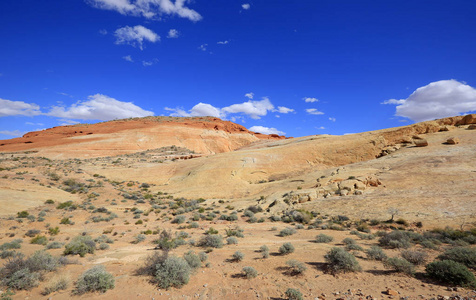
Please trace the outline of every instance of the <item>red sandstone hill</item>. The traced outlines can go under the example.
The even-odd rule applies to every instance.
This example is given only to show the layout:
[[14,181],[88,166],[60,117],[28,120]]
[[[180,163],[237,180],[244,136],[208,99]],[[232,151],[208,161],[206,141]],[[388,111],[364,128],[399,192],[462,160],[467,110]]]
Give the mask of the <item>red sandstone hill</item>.
[[0,152],[27,151],[38,151],[37,155],[55,158],[82,158],[118,155],[173,145],[187,148],[199,154],[212,154],[232,151],[260,140],[274,139],[278,140],[286,137],[275,135],[266,135],[249,131],[243,126],[216,118],[210,117],[177,118],[171,117],[146,117],[111,121],[94,124],[83,124],[55,127],[41,131],[29,132],[22,137],[8,140],[0,140]]

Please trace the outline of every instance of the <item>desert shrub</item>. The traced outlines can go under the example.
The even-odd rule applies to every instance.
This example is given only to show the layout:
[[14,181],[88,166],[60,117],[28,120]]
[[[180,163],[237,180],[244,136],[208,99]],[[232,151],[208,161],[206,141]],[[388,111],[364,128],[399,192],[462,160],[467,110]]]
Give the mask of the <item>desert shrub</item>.
[[227,237],[235,236],[236,237],[242,238],[244,237],[243,233],[243,229],[242,229],[238,227],[231,229],[227,229],[225,230]]
[[21,248],[21,243],[24,241],[21,239],[16,239],[10,242],[7,242],[1,245],[0,246],[0,250],[2,250],[19,249]]
[[215,234],[210,234],[212,235],[207,235],[201,238],[198,243],[199,246],[204,247],[222,248],[223,246],[223,239],[221,235]]
[[60,231],[59,227],[55,226],[57,227],[52,228],[54,227],[50,227],[48,230],[49,234],[52,235],[57,235]]
[[250,206],[246,209],[254,213],[258,213],[263,211],[263,210],[260,206],[252,205],[254,206]]
[[58,249],[63,247],[63,243],[56,241],[52,241],[54,242],[51,242],[46,245],[46,249]]
[[404,273],[408,275],[413,275],[415,272],[415,266],[410,262],[405,259],[401,258],[394,257],[392,258],[388,258],[384,263],[385,267],[391,269],[395,270],[393,271]]
[[351,238],[346,238],[341,242],[345,245],[357,244],[355,240]]
[[24,234],[29,237],[34,237],[38,235],[40,235],[38,234],[42,231],[35,229],[31,229],[29,230]]
[[93,240],[97,243],[102,243],[113,244],[114,242],[114,240],[106,235],[104,233]]
[[385,246],[391,248],[408,248],[412,245],[409,237],[405,232],[397,230],[395,230],[391,232],[384,235],[379,239],[379,243],[381,246]]
[[11,257],[13,257],[17,255],[21,255],[22,254],[13,250],[2,250],[0,253],[0,257],[1,259],[5,259]]
[[281,217],[276,215],[274,215],[269,218],[272,222],[276,222],[281,221]]
[[359,231],[362,232],[369,233],[371,232],[369,227],[367,223],[361,223],[355,228]]
[[245,217],[250,217],[248,218],[254,217],[254,213],[253,212],[249,210],[245,210],[243,214]]
[[457,262],[450,260],[443,260],[441,261],[435,261],[431,263],[426,266],[426,272],[429,277],[437,280],[447,284],[451,284],[470,287],[476,287],[476,280],[474,275],[470,272],[466,266]]
[[57,276],[50,280],[50,281],[46,286],[42,293],[45,296],[57,291],[67,289],[70,283],[70,279],[68,277],[62,276]]
[[49,199],[45,201],[45,204],[53,204],[56,202],[54,200],[50,199]]
[[357,236],[363,240],[371,240],[375,239],[375,235],[371,234],[367,234],[357,233]]
[[190,223],[190,228],[199,228],[199,224],[197,222],[194,222]]
[[175,217],[172,221],[172,223],[181,224],[185,222],[186,218],[184,215],[179,215]]
[[264,245],[262,245],[259,250],[260,254],[261,252],[262,258],[268,258],[269,256],[269,250],[268,246]]
[[401,252],[401,256],[406,260],[411,263],[415,265],[423,265],[426,261],[428,257],[428,255],[426,252],[409,250],[404,250]]
[[288,288],[285,293],[286,296],[288,300],[303,300],[303,295],[299,290],[291,288]]
[[72,241],[65,246],[64,255],[74,255],[78,254],[82,257],[83,257],[88,253],[93,254],[95,250],[96,246],[96,243],[94,242],[90,236],[76,236]]
[[201,267],[201,262],[202,262],[199,256],[192,251],[187,251],[189,252],[185,253],[183,257],[188,264],[192,270],[197,269],[200,267]]
[[69,225],[69,224],[73,225],[73,224],[69,218],[65,217],[61,219],[60,224]]
[[238,262],[243,260],[244,256],[243,252],[237,251],[232,255],[232,261],[234,261]]
[[287,242],[288,243],[284,243],[279,249],[279,253],[283,255],[289,254],[294,252],[295,248],[294,247],[291,243]]
[[249,266],[244,266],[242,270],[244,273],[244,277],[248,278],[246,279],[251,279],[257,277],[258,273],[253,267]]
[[156,271],[154,275],[155,276],[155,280],[160,288],[180,287],[188,283],[190,278],[191,270],[192,270],[190,266],[185,259],[179,257],[172,256],[164,258],[163,261],[159,261],[155,267]]
[[173,238],[172,233],[169,231],[164,230],[159,234],[159,238],[153,241],[156,245],[155,249],[160,249],[167,252],[168,251],[172,249],[176,248],[181,245],[185,242],[183,239],[179,239]]
[[32,239],[31,239],[30,243],[32,244],[45,245],[48,243],[48,239],[44,236],[41,236],[39,235],[37,236]]
[[137,244],[145,240],[146,239],[146,235],[142,234],[139,234],[135,236],[133,241],[130,243]]
[[447,250],[442,254],[438,256],[438,259],[443,260],[451,260],[462,264],[470,268],[475,269],[476,269],[476,249],[461,247],[458,247],[450,249]]
[[115,287],[115,281],[114,276],[106,271],[102,265],[98,265],[86,271],[81,275],[76,283],[74,293],[77,294],[83,294],[87,292],[93,292],[97,291],[104,292]]
[[99,246],[99,250],[106,250],[110,248],[109,244],[105,243],[100,243]]
[[17,218],[27,218],[29,215],[30,214],[26,211],[20,211],[22,212],[17,212]]
[[208,260],[208,256],[207,253],[202,251],[201,253],[200,251],[198,255],[201,262],[204,262]]
[[425,248],[434,250],[438,250],[439,248],[438,243],[440,243],[440,242],[436,240],[432,240],[426,239],[427,240],[423,240],[420,244]]
[[330,269],[335,273],[342,272],[353,272],[360,271],[361,268],[355,257],[351,253],[347,252],[342,248],[334,247],[325,255],[325,259],[328,264]]
[[230,245],[233,244],[238,244],[238,239],[235,237],[229,237],[225,240],[228,242],[226,243]]
[[210,227],[208,231],[204,232],[209,235],[213,235],[218,234],[218,230],[217,230],[212,227]]
[[364,251],[364,250],[361,246],[357,244],[351,244],[353,243],[345,245],[345,250],[348,251]]
[[60,265],[58,259],[43,251],[38,251],[26,259],[21,255],[13,256],[3,267],[0,271],[1,284],[13,289],[22,290],[27,289],[27,290],[37,286],[41,278],[41,273],[55,271]]
[[383,249],[378,246],[371,246],[371,248],[367,250],[366,251],[367,258],[373,260],[383,261],[387,259],[387,255],[384,253]]
[[293,260],[288,260],[286,263],[286,265],[288,265],[290,270],[289,271],[290,275],[299,275],[303,273],[307,268],[303,263],[298,261],[299,260],[291,259]]
[[289,227],[286,228],[280,231],[279,235],[283,237],[292,235],[296,233],[296,229]]

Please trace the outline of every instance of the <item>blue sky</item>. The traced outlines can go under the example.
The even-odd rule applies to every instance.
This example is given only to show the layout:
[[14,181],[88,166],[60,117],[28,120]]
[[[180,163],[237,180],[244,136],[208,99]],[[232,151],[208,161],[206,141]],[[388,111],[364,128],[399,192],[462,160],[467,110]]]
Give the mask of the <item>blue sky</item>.
[[476,1],[468,0],[397,1],[313,0],[294,1],[176,0],[1,0],[0,5],[0,139],[7,139],[32,131],[65,124],[88,123],[119,118],[152,115],[194,116],[211,115],[236,122],[248,128],[266,133],[284,133],[288,136],[302,136],[316,134],[344,134],[400,126],[419,121],[476,111]]

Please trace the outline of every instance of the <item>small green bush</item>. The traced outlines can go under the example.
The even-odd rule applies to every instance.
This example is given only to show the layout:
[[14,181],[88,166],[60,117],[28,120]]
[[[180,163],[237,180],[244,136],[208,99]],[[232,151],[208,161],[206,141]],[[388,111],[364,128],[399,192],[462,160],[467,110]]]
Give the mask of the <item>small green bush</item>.
[[246,279],[251,279],[257,277],[258,273],[253,267],[249,266],[244,266],[242,270],[244,273],[244,277],[248,278]]
[[371,248],[366,251],[367,258],[373,260],[383,261],[387,259],[387,255],[386,255],[381,247],[377,246],[371,246]]
[[245,255],[241,252],[240,251],[236,251],[232,256],[232,261],[239,262],[243,260]]
[[19,270],[7,277],[2,280],[2,284],[10,288],[18,290],[28,290],[39,285],[40,274],[36,272],[31,272],[28,268],[24,268]]
[[24,234],[29,237],[34,237],[40,234],[41,231],[36,229],[31,229],[29,230]]
[[289,271],[290,275],[294,276],[296,275],[300,275],[306,271],[307,269],[307,267],[301,262],[297,260],[293,259],[292,260],[288,260],[286,263],[286,265],[288,265],[290,270]]
[[325,234],[320,233],[322,234],[317,235],[316,238],[315,242],[318,243],[328,243],[333,241],[334,239],[333,237]]
[[74,255],[78,254],[82,257],[89,253],[92,254],[94,253],[96,247],[96,243],[94,242],[90,236],[76,236],[72,241],[65,246],[64,255]]
[[225,240],[228,242],[226,243],[230,245],[233,244],[238,244],[238,239],[235,237],[229,237]]
[[192,251],[187,251],[189,252],[185,253],[183,257],[188,264],[191,268],[193,270],[197,269],[201,267],[201,263],[202,261],[200,257]]
[[1,245],[0,246],[0,250],[2,250],[19,249],[21,248],[21,243],[24,241],[21,239],[16,239],[10,242],[7,242]]
[[191,270],[190,266],[185,259],[179,257],[171,256],[166,258],[161,262],[158,263],[155,268],[156,268],[155,279],[159,287],[166,289],[170,287],[180,287],[188,283],[190,278]]
[[58,276],[58,277],[53,278],[46,286],[42,294],[46,296],[54,292],[67,289],[70,283],[70,279],[67,277],[62,276]]
[[360,271],[361,267],[354,256],[348,252],[347,252],[342,248],[334,247],[324,256],[328,264],[330,269],[335,273],[342,272],[353,272]]
[[223,246],[223,239],[221,235],[215,234],[210,234],[212,235],[207,235],[201,238],[198,243],[199,246],[203,247],[222,248]]
[[380,245],[383,246],[391,248],[408,248],[412,245],[411,241],[409,237],[405,232],[397,230],[394,230],[393,232],[387,233],[380,238],[379,241]]
[[438,259],[443,260],[451,260],[462,264],[468,267],[469,268],[476,269],[476,248],[457,247],[445,251],[444,253],[438,256]]
[[415,265],[423,265],[426,261],[428,257],[428,255],[426,252],[409,250],[404,250],[401,252],[401,256],[406,260],[411,263]]
[[288,288],[285,293],[286,296],[288,300],[303,300],[303,295],[299,290],[291,288]]
[[30,243],[32,244],[45,245],[48,243],[48,239],[44,236],[41,236],[39,235],[37,236],[32,239],[31,239]]
[[437,280],[447,284],[451,284],[458,285],[466,287],[476,287],[476,280],[474,275],[470,272],[466,266],[457,262],[450,260],[444,260],[440,261],[435,261],[431,263],[426,266],[426,272],[429,277]]
[[206,252],[202,251],[203,252],[199,252],[199,258],[201,262],[204,262],[208,260],[208,256]]
[[385,267],[388,268],[392,269],[397,272],[404,273],[411,276],[414,275],[415,271],[415,266],[410,262],[403,258],[400,258],[394,257],[392,258],[388,258],[384,263]]
[[63,243],[56,241],[52,241],[54,242],[51,242],[46,245],[46,249],[59,249],[63,247]]
[[280,231],[279,235],[283,237],[292,235],[296,233],[296,229],[289,227],[286,228]]
[[50,227],[48,230],[50,235],[57,235],[60,231],[59,227],[55,226],[57,227],[52,228],[54,227]]
[[186,217],[183,215],[179,215],[175,217],[173,221],[172,219],[172,223],[181,224],[185,222],[186,221]]
[[287,242],[288,243],[284,243],[279,249],[279,253],[282,255],[284,255],[292,253],[296,250],[295,249],[293,245],[291,243]]
[[139,234],[135,236],[133,241],[130,243],[137,244],[145,240],[146,239],[146,235],[142,234]]
[[86,271],[81,275],[76,283],[74,294],[83,294],[87,292],[93,292],[97,291],[104,292],[115,287],[115,280],[113,274],[108,273],[102,265],[98,265]]

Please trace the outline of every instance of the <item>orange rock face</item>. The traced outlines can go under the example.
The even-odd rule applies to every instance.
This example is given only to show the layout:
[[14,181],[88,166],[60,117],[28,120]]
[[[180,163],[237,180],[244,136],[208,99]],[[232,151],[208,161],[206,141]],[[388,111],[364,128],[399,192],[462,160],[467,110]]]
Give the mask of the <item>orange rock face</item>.
[[284,136],[258,134],[249,131],[243,126],[216,118],[209,117],[185,118],[159,117],[140,118],[112,121],[94,124],[82,124],[56,127],[41,131],[27,133],[23,137],[7,140],[0,140],[0,152],[25,151],[38,151],[38,155],[57,158],[77,158],[108,156],[124,154],[167,146],[174,145],[187,148],[199,154],[212,154],[232,151],[236,149],[262,139],[284,139]]

